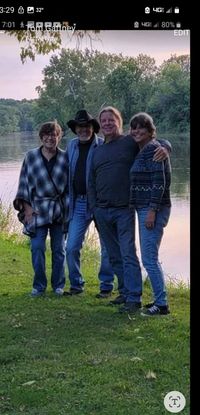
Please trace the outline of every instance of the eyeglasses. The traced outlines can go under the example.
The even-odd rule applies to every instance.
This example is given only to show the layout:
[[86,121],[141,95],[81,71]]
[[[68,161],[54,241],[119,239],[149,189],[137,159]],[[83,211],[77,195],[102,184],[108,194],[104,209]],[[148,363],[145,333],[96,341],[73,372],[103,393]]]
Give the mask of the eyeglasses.
[[43,137],[42,138],[52,137],[53,138],[57,138],[58,136],[58,134],[54,133],[47,133],[43,134]]

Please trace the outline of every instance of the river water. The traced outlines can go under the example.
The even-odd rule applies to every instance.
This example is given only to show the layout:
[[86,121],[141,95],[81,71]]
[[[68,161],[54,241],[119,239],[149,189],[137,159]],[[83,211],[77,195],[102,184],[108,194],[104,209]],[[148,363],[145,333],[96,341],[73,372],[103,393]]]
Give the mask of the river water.
[[[190,280],[190,169],[189,144],[186,140],[176,137],[176,141],[172,143],[173,149],[171,158],[172,170],[172,184],[171,188],[172,208],[170,219],[165,231],[160,250],[160,260],[165,273],[166,279],[176,281],[182,281],[188,285]],[[0,137],[0,198],[4,204],[11,204],[16,192],[21,164],[24,156],[27,151],[39,145],[39,140],[34,134],[26,133],[16,133]],[[136,238],[138,249],[139,258],[140,256],[138,234],[138,229],[136,232]],[[61,147],[65,148],[66,144],[66,140],[62,138]]]

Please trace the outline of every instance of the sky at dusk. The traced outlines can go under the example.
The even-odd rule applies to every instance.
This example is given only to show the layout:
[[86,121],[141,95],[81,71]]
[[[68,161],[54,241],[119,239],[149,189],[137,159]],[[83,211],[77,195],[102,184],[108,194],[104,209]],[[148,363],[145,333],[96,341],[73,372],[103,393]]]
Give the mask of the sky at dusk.
[[[189,34],[182,36],[175,36],[173,30],[144,30],[140,31],[134,30],[130,31],[122,30],[115,31],[111,30],[101,31],[96,39],[92,40],[92,48],[101,52],[118,54],[122,53],[123,56],[129,56],[136,57],[140,54],[145,54],[155,59],[158,66],[165,60],[169,59],[171,55],[190,54],[190,38]],[[37,56],[33,63],[29,58],[26,63],[22,64],[20,58],[20,45],[17,40],[13,37],[8,36],[5,32],[1,31],[0,36],[0,98],[27,99],[33,99],[39,97],[35,90],[36,86],[42,85],[43,74],[42,73],[43,68],[49,64],[49,60],[53,53],[45,56]],[[70,40],[71,36],[68,36],[65,32],[62,36],[62,46],[66,48],[74,48],[77,46],[74,40]],[[86,37],[79,46],[83,51],[86,47],[91,48],[91,43],[89,37]],[[53,54],[59,54],[58,50]]]

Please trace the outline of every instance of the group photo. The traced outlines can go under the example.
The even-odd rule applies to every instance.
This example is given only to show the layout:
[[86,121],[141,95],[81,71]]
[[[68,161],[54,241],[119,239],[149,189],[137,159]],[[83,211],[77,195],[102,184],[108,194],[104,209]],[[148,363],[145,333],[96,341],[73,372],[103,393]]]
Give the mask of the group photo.
[[48,34],[11,31],[2,33],[0,39],[2,63],[0,70],[0,244],[2,255],[0,270],[2,284],[0,296],[2,315],[1,324],[2,342],[0,348],[2,371],[0,411],[8,415],[21,413],[46,415],[63,414],[157,414],[166,412],[170,390],[180,400],[184,414],[189,414],[189,383],[190,257],[190,47],[189,30],[187,37],[175,37],[173,30],[159,31],[100,30],[96,31],[75,31],[71,37],[67,31]]

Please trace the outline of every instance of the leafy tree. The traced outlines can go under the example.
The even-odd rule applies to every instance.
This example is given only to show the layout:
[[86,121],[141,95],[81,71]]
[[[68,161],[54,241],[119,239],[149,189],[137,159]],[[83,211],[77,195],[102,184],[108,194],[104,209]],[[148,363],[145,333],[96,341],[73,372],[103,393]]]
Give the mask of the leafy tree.
[[138,67],[141,71],[141,75],[142,79],[150,79],[154,78],[158,70],[158,69],[155,63],[155,59],[147,55],[141,54],[139,54],[135,59],[135,61]]
[[52,119],[56,118],[61,124],[63,128],[71,112],[73,113],[77,109],[84,107],[84,100],[86,84],[86,73],[87,75],[85,60],[81,51],[66,50],[62,49],[60,57],[54,56],[50,59],[50,65],[46,66],[43,71],[44,74],[43,87],[36,87],[39,94],[38,106],[42,110],[41,115],[48,114],[48,118]]
[[1,121],[0,128],[0,134],[11,133],[9,132],[28,131],[33,131],[35,128],[35,113],[37,105],[35,100],[31,100],[29,101],[25,99],[21,101],[16,100],[12,99],[0,99],[0,117]]
[[[43,30],[39,31],[25,30],[18,30],[16,31],[13,30],[4,32],[10,36],[16,37],[19,43],[23,43],[21,50],[20,56],[22,63],[25,63],[28,58],[34,61],[37,54],[41,54],[44,55],[61,49],[62,40],[61,36],[61,32],[57,31],[53,31]],[[76,38],[77,42],[77,50],[83,37],[88,37],[92,43],[92,37],[101,31],[97,30],[90,31],[86,30],[75,30],[72,36]],[[69,32],[65,31],[66,34],[68,34],[70,40],[70,36]]]
[[4,105],[0,105],[0,121],[1,119],[0,128],[0,134],[4,134],[9,132],[12,131],[19,131],[19,113],[18,109],[11,106]]
[[111,74],[107,77],[106,81],[108,85],[113,102],[121,110],[125,123],[128,123],[132,115],[137,112],[146,110],[147,103],[151,90],[154,74],[157,70],[154,59],[142,54],[135,58],[123,58],[117,68],[111,72]]
[[73,117],[77,110],[85,108],[96,117],[102,106],[109,105],[117,106],[122,113],[126,125],[133,114],[139,111],[147,111],[154,117],[156,124],[162,132],[178,132],[180,138],[180,133],[188,133],[190,121],[189,115],[190,95],[190,72],[189,57],[185,55],[178,57],[174,56],[157,68],[154,59],[145,55],[140,55],[135,58],[130,58],[119,55],[102,53],[86,49],[85,51],[62,49],[59,56],[52,56],[49,65],[44,68],[43,86],[37,87],[39,95],[39,100],[26,100],[18,101],[10,99],[0,99],[0,114],[1,120],[0,133],[31,130],[36,129],[45,121],[57,119],[65,131],[67,120]]
[[109,99],[107,88],[105,80],[107,76],[117,65],[120,61],[119,57],[115,55],[102,54],[96,51],[89,51],[87,48],[84,52],[80,51],[67,49],[62,49],[59,57],[54,55],[50,61],[50,65],[46,66],[43,72],[44,74],[43,87],[36,87],[39,94],[38,106],[39,110],[37,119],[38,123],[44,120],[44,116],[50,118],[56,118],[61,124],[64,129],[66,128],[66,121],[76,113],[76,111],[82,108],[87,108],[92,114],[96,115],[103,104],[108,103]]
[[148,106],[148,111],[154,115],[162,131],[169,131],[169,129],[179,132],[188,132],[189,128],[190,118],[189,107],[190,109],[190,75],[188,71],[188,65],[185,65],[187,58],[182,59],[179,57],[178,61],[174,58],[164,63],[161,67],[154,85],[154,92]]
[[189,75],[190,75],[190,56],[188,55],[182,55],[176,56],[178,55],[174,54],[169,59],[164,61],[161,66],[160,69],[161,70],[166,67],[169,63],[173,63],[178,64],[183,72]]
[[35,126],[34,114],[36,110],[36,104],[34,101],[34,100],[29,101],[25,99],[20,102],[19,111],[20,118],[19,121],[19,125],[20,131],[33,131]]
[[122,55],[111,54],[101,53],[97,51],[93,51],[86,49],[84,53],[85,58],[87,62],[87,72],[86,85],[85,106],[93,115],[97,116],[99,111],[103,106],[111,104],[111,95],[106,80],[108,75],[121,63],[122,59]]

